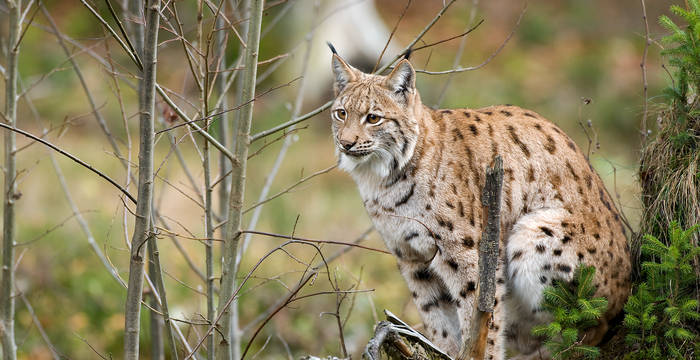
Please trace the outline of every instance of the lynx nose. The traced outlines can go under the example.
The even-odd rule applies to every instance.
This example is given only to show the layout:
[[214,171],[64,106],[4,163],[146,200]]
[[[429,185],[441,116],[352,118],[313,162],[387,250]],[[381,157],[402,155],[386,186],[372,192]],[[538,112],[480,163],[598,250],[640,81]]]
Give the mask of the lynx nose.
[[346,150],[350,150],[356,143],[356,141],[352,141],[344,140],[340,139],[339,141],[341,145]]

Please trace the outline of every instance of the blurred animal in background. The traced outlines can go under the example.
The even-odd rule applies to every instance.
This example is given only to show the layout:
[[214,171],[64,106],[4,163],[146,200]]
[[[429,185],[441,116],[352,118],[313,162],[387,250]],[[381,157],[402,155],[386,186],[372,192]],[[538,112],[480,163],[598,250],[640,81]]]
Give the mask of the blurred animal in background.
[[453,356],[458,355],[470,328],[479,279],[479,244],[485,223],[481,195],[485,180],[485,170],[499,156],[503,159],[504,175],[500,217],[502,233],[496,276],[496,296],[487,339],[486,354],[488,359],[504,359],[507,347],[520,354],[518,358],[548,358],[548,351],[531,332],[533,326],[551,321],[551,315],[542,308],[543,290],[557,280],[571,282],[577,267],[583,264],[597,268],[594,280],[596,295],[607,298],[609,307],[597,326],[584,335],[584,343],[597,344],[606,332],[608,322],[621,311],[630,289],[630,256],[624,229],[617,211],[602,182],[576,144],[558,127],[534,112],[514,106],[495,106],[479,109],[456,109],[434,110],[424,106],[415,85],[416,73],[407,59],[401,60],[387,76],[367,74],[349,65],[332,48],[335,100],[331,107],[332,131],[340,166],[354,178],[373,224],[395,257],[424,323],[424,331],[436,345]]
[[[310,69],[327,69],[326,54],[327,50],[325,42],[332,39],[334,44],[343,50],[345,57],[363,71],[370,72],[390,37],[391,29],[380,16],[374,0],[325,0],[316,5],[311,2],[300,2],[294,6],[293,18],[298,19],[294,23],[309,24],[317,24],[310,59]],[[329,98],[332,94],[324,93],[328,89],[332,79],[328,71],[318,71],[309,76],[310,86],[307,87],[307,95],[309,99]],[[383,58],[386,61],[401,51],[394,38],[388,45]],[[303,27],[297,30],[307,32],[307,28]]]

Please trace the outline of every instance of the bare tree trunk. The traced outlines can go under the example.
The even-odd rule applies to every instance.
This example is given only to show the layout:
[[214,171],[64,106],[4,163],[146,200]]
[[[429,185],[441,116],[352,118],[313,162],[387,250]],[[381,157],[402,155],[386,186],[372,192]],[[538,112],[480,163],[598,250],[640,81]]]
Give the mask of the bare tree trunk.
[[[205,246],[206,287],[207,303],[207,312],[206,316],[209,323],[213,323],[216,317],[216,311],[214,297],[214,258],[213,249],[214,245],[213,204],[209,147],[209,142],[205,140],[205,162],[204,166],[205,178],[206,205],[205,224],[207,240]],[[230,135],[228,119],[228,115],[224,110],[229,106],[225,92],[226,83],[224,75],[218,74],[215,85],[216,91],[221,98],[220,106],[213,110],[222,114],[216,118],[218,127],[218,139],[221,144],[228,148]],[[230,184],[228,172],[231,168],[230,161],[221,153],[219,159],[219,172],[220,182],[218,192],[220,217],[225,221],[227,217],[227,200],[229,196],[229,188]],[[217,30],[214,51],[214,60],[218,65],[218,70],[226,70],[226,32]],[[214,334],[209,334],[207,341],[207,360],[214,360],[216,352],[215,338]],[[216,29],[224,29],[225,2],[221,1],[220,15],[216,17]],[[203,105],[208,103],[209,99],[205,97]],[[209,76],[207,68],[206,70],[205,76]],[[211,128],[207,126],[207,131]]]
[[[246,104],[240,111],[240,117],[236,124],[234,131],[234,154],[237,160],[232,166],[232,186],[228,204],[228,219],[224,228],[224,237],[225,241],[223,255],[224,265],[222,271],[222,276],[219,303],[219,313],[223,313],[221,328],[221,333],[231,337],[227,339],[221,338],[217,345],[216,359],[231,359],[239,351],[240,346],[229,341],[238,338],[237,319],[232,320],[231,315],[235,310],[225,308],[226,303],[233,294],[236,274],[237,272],[236,259],[241,232],[242,210],[245,188],[246,170],[251,124],[252,120],[256,81],[259,44],[263,5],[263,0],[253,0],[247,37],[245,54],[242,98]],[[232,337],[232,328],[236,332]]]
[[[162,311],[162,315],[152,311],[152,320],[157,320],[158,327],[164,323],[165,333],[167,337],[168,343],[171,353],[170,359],[178,360],[178,355],[170,316],[168,306],[165,286],[163,280],[161,264],[159,258],[159,253],[157,241],[154,237],[148,244],[148,250],[150,254],[149,273],[152,269],[153,273],[152,279],[155,281],[155,291],[157,291],[158,295],[153,294],[154,301]],[[163,335],[163,331],[161,327],[159,330],[159,347],[155,353],[165,359]],[[159,297],[160,302],[157,301]]]
[[[241,333],[239,327],[239,313],[238,300],[235,298],[230,306],[228,316],[230,323],[228,335],[230,340],[230,358],[235,359],[239,359],[241,355]],[[231,140],[231,148],[235,150],[239,141],[243,138],[238,137],[238,130],[244,118],[244,111],[239,111],[234,113],[234,134]],[[236,107],[248,100],[245,96],[243,91],[245,86],[246,80],[244,76],[239,76],[236,80]],[[250,18],[251,12],[251,0],[239,0],[239,11],[241,20]],[[240,29],[242,36],[248,38],[251,22],[242,21]],[[226,209],[224,213],[227,220],[231,220],[229,203],[225,202]],[[228,194],[229,192],[229,199],[232,198],[233,184],[231,183],[235,180],[229,179]],[[237,271],[239,260],[234,258],[234,264],[230,266]],[[233,282],[230,290],[235,289],[235,274],[233,274]],[[238,257],[238,245],[236,245],[236,258]],[[224,235],[227,240],[226,231],[224,227]],[[223,274],[226,270],[222,268],[222,279]],[[248,61],[247,55],[243,61]],[[253,79],[253,85],[257,81]],[[244,140],[248,145],[248,139]],[[225,249],[223,255],[225,261]],[[246,55],[245,50],[242,50]]]
[[[17,199],[16,186],[16,167],[15,158],[16,144],[15,133],[11,131],[6,131],[4,136],[5,152],[3,220],[2,277],[0,284],[0,342],[2,346],[3,360],[16,360],[16,347],[14,335],[15,295],[14,296],[15,282],[14,262],[15,256],[14,242],[15,238],[15,220],[14,203]],[[7,0],[9,11],[9,38],[7,42],[7,59],[5,99],[5,110],[4,114],[5,120],[10,126],[16,127],[16,120],[18,64],[21,5],[21,0]]]
[[[156,360],[165,360],[163,334],[163,321],[162,316],[155,311],[149,311],[150,331],[150,345],[151,359]],[[152,244],[154,244],[158,241],[154,238],[153,241],[149,241],[147,249],[148,263],[148,272],[150,279],[157,279],[159,275],[155,266],[156,262],[154,251]],[[149,300],[149,304],[154,310],[162,311],[156,295],[155,292],[151,291],[148,296]],[[161,298],[165,295],[156,287],[158,290],[158,294]]]
[[136,210],[136,216],[131,246],[129,277],[125,313],[125,334],[124,345],[125,359],[139,359],[139,352],[140,311],[144,276],[144,256],[145,242],[151,238],[151,217],[153,190],[153,155],[154,133],[155,99],[157,48],[157,35],[159,23],[160,0],[148,0],[146,22],[145,45],[144,49],[142,79],[140,87],[140,131],[138,202]]
[[[222,113],[218,119],[219,142],[228,148],[230,145],[230,134],[228,113],[223,111],[228,108],[228,98],[225,94],[226,84],[226,78],[220,74],[217,78],[216,88],[222,99],[220,106],[215,110]],[[229,161],[224,154],[220,154],[219,161],[219,175],[222,180],[219,185],[219,215],[224,221],[227,217],[227,200],[229,196],[230,184],[230,177],[226,175],[230,170],[231,166]],[[222,31],[217,31],[217,43],[215,49],[216,56],[219,61],[219,71],[226,69],[226,33]],[[216,28],[220,29],[226,25],[222,17],[218,17]],[[224,13],[225,3],[222,2],[222,7],[221,12]]]
[[127,0],[126,10],[125,8],[127,17],[126,26],[129,31],[134,47],[140,58],[143,58],[144,38],[143,15],[144,7],[143,0]]

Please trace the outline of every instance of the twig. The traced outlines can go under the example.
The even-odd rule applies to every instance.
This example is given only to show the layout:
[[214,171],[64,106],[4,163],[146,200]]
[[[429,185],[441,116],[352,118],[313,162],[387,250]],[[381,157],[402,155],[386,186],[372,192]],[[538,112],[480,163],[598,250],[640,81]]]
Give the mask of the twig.
[[79,159],[73,155],[53,144],[32,134],[4,123],[0,122],[0,127],[7,129],[14,133],[15,132],[23,135],[31,139],[41,143],[61,154],[65,156],[96,174],[106,180],[111,184],[118,189],[135,204],[137,204],[136,198],[135,198],[124,188],[115,181],[105,174],[94,168],[94,167]]
[[46,344],[54,360],[60,360],[61,358],[56,349],[54,344],[50,340],[43,327],[41,323],[37,317],[32,306],[29,302],[24,293],[16,289],[16,291],[19,295],[32,319],[33,322],[42,338]]
[[[293,119],[298,116],[301,111],[302,106],[307,83],[306,80],[309,68],[310,58],[312,48],[314,31],[316,21],[313,21],[311,25],[312,29],[306,39],[306,50],[302,62],[302,67],[300,77],[301,78],[293,108],[291,118]],[[293,137],[286,137],[279,151],[272,168],[265,179],[265,183],[258,197],[258,204],[262,205],[262,203],[268,195],[269,191],[286,156],[287,151],[293,142]],[[257,225],[262,210],[262,206],[256,206],[247,228],[249,230],[254,230]],[[236,263],[239,265],[243,255],[246,251],[252,235],[247,233],[244,238],[241,251],[237,254]],[[314,18],[317,18],[320,3],[316,3],[314,7]],[[293,125],[285,135],[296,130]],[[254,155],[260,152],[265,146],[264,144],[260,149],[253,154]],[[251,209],[249,207],[244,213]]]
[[420,46],[413,49],[412,50],[413,52],[427,48],[446,42],[462,37],[466,36],[467,35],[478,28],[484,21],[482,18],[477,24],[470,28],[466,31],[458,35],[453,36],[436,42]]
[[144,66],[140,58],[139,59],[139,54],[131,50],[130,46],[124,43],[124,41],[117,34],[113,28],[100,16],[98,12],[94,9],[84,0],[80,0],[83,5],[92,13],[103,26],[107,29],[129,56],[134,63],[135,63],[139,70],[143,70]]
[[119,28],[121,33],[125,40],[131,52],[138,55],[141,49],[137,50],[132,43],[125,29],[124,28],[122,23],[116,13],[110,1],[111,0],[105,0],[108,7],[110,13],[112,17],[117,24]]
[[439,75],[456,73],[476,70],[481,68],[488,64],[492,59],[500,53],[515,33],[518,28],[523,17],[527,9],[527,3],[519,15],[519,16],[514,27],[511,32],[506,38],[500,46],[481,63],[475,66],[467,67],[462,67],[454,69],[442,71],[430,71],[417,69],[416,72],[431,75]]
[[[454,69],[459,67],[465,46],[467,41],[467,37],[463,37],[461,41],[458,49],[454,59],[452,68]],[[448,77],[444,84],[437,101],[435,106],[439,107],[442,103],[449,87],[454,77],[454,73],[448,75]],[[468,23],[467,28],[469,28],[473,22],[475,18],[478,4],[478,0],[473,0]]]
[[[225,313],[226,315],[231,304],[237,296],[243,286],[261,264],[274,253],[280,250],[284,247],[291,244],[303,244],[314,247],[317,252],[322,255],[319,247],[312,243],[296,240],[289,240],[273,249],[259,259],[243,280],[227,299],[220,306],[221,311],[218,311],[217,316],[213,324],[208,329],[204,335],[185,358],[186,360],[192,357],[197,350],[201,347],[207,336],[209,336],[214,329],[220,327],[218,325]],[[220,331],[218,336],[223,336],[223,334],[230,334],[227,332]],[[217,351],[217,356],[222,356],[220,351]]]
[[[262,131],[251,136],[250,141],[251,143],[261,138],[282,130],[306,120],[320,113],[329,108],[333,101],[332,99],[321,106],[310,112],[294,119],[281,124],[272,128]],[[403,50],[384,66],[378,69],[375,73],[381,73],[391,66],[416,44],[439,19],[456,0],[449,0],[432,20]]]
[[404,49],[385,65],[376,71],[375,73],[381,73],[390,67],[398,60],[411,50],[415,44],[419,42],[423,37],[437,22],[444,14],[447,10],[456,0],[451,0],[442,6],[443,7],[436,15],[423,29]]
[[[255,338],[265,325],[277,312],[281,311],[298,292],[311,278],[302,277],[302,281],[305,282],[299,286],[297,290],[292,292],[286,299],[285,303],[281,306],[273,311],[260,325],[255,331],[251,337],[241,357],[242,360],[249,349]],[[318,246],[303,242],[299,243],[309,245],[315,248],[317,253],[321,258],[322,266],[326,268],[326,273],[327,273],[329,282],[332,284],[332,281],[330,275],[330,271],[328,267],[328,263],[326,259]],[[281,248],[286,245],[295,241],[296,240],[290,240],[267,254],[270,254],[276,250]],[[252,274],[252,270],[251,272],[248,274]]]
[[648,135],[647,127],[648,105],[648,90],[647,73],[646,62],[649,48],[651,41],[650,39],[649,28],[646,9],[645,0],[640,0],[642,9],[642,16],[645,27],[645,41],[642,59],[640,65],[642,73],[643,89],[643,112],[641,126],[641,147],[644,148]]
[[317,108],[305,114],[267,130],[262,131],[251,136],[249,141],[252,143],[264,137],[297,124],[310,118],[320,113],[329,108],[332,104],[334,100],[331,100]]
[[337,164],[331,166],[324,169],[318,171],[299,180],[278,193],[258,202],[258,203],[252,205],[248,208],[243,211],[243,215],[254,209],[290,191],[299,185],[315,177],[329,172],[337,167]]
[[[293,128],[284,132],[276,138],[268,142],[266,142],[262,145],[254,152],[248,155],[248,160],[258,155],[265,149],[271,145],[281,140],[286,140],[289,136],[302,130],[308,129],[308,126],[301,127],[291,127]],[[286,142],[283,143],[283,147]],[[227,172],[226,175],[230,175]]]
[[[347,252],[354,248],[354,247],[349,246],[339,250],[330,256],[326,257],[325,262],[320,262],[310,269],[311,270],[306,271],[304,276],[293,289],[289,290],[291,295],[284,299],[281,299],[270,307],[264,312],[259,315],[247,325],[243,328],[242,332],[247,332],[251,330],[253,326],[262,322],[266,319],[270,319],[278,310],[275,310],[286,306],[288,300],[301,290],[302,287],[310,280],[317,275],[319,270],[326,264],[331,262],[338,258]],[[352,242],[354,244],[358,244],[366,239],[373,230],[373,228],[371,227],[364,231],[361,235]]]
[[382,58],[392,39],[398,27],[405,15],[407,11],[411,4],[412,0],[408,0],[403,10],[393,28],[380,54],[375,63],[374,67],[372,68],[372,72],[375,72],[380,63]]
[[376,252],[387,254],[392,254],[388,251],[379,249],[361,245],[355,243],[349,242],[336,241],[328,240],[320,240],[290,236],[285,235],[259,231],[249,231],[245,230],[240,233],[248,233],[278,238],[296,240],[312,243],[327,244],[341,245],[359,248]]
[[105,356],[100,353],[84,338],[80,336],[76,333],[73,334],[77,337],[83,342],[97,355],[102,359],[105,360],[111,360],[111,358],[109,359]]
[[[72,217],[75,217],[81,229],[86,236],[88,243],[103,265],[113,278],[122,286],[126,288],[126,284],[119,274],[117,269],[110,263],[98,245],[89,227],[87,222],[78,208],[69,190],[67,182],[53,151],[50,149],[46,149],[62,190],[65,197],[72,211]],[[41,125],[40,117],[29,95],[23,97],[37,124]],[[43,134],[48,134],[49,130],[44,127]]]
[[[13,51],[16,51],[19,46],[21,43],[28,29],[31,25],[39,9],[38,7],[37,7],[32,14],[26,25],[22,31],[19,38],[14,46]],[[25,13],[28,12],[32,4],[31,0],[28,6],[25,11]],[[25,22],[23,18],[21,22]]]
[[99,109],[96,105],[96,103],[81,71],[74,58],[71,54],[66,44],[57,27],[53,18],[43,4],[41,1],[39,5],[43,14],[48,21],[53,33],[56,37],[59,44],[66,55],[74,70],[84,92],[94,116],[103,132],[106,136],[113,150],[117,156],[122,161],[122,165],[127,169],[129,168],[122,158],[120,150],[118,145]]
[[[224,114],[247,107],[251,103],[264,96],[271,92],[290,85],[294,82],[300,79],[302,77],[297,77],[287,82],[273,87],[264,91],[253,98],[247,101],[242,104],[230,109],[222,110],[216,113],[205,116],[202,116],[196,119],[186,121],[183,123],[176,125],[157,131],[156,134],[167,132],[180,127],[196,124],[194,122],[207,121],[217,116]],[[209,137],[206,138],[209,140]]]
[[160,86],[156,84],[156,89],[159,94],[163,99],[174,111],[180,118],[209,141],[224,155],[228,158],[231,162],[236,163],[237,161],[236,157],[223,145],[219,142],[207,132],[205,131],[195,123],[171,100]]

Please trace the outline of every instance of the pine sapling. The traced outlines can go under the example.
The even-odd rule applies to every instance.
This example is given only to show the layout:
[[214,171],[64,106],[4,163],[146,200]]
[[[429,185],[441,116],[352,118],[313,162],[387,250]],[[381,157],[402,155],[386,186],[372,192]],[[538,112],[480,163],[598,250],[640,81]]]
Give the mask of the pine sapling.
[[596,347],[583,344],[583,340],[580,335],[584,330],[598,325],[598,319],[606,312],[608,303],[606,299],[601,297],[593,297],[596,289],[593,283],[595,272],[595,267],[581,265],[577,269],[571,282],[557,281],[551,286],[544,290],[543,308],[551,313],[553,317],[552,322],[534,327],[532,331],[534,335],[545,337],[545,345],[552,353],[553,359],[568,359],[576,357],[595,358],[600,355],[600,350]]
[[625,325],[628,330],[626,341],[638,350],[627,357],[634,359],[686,359],[694,353],[697,357],[697,343],[700,338],[697,323],[700,319],[698,308],[698,301],[694,298],[696,282],[693,259],[700,254],[700,246],[693,245],[692,237],[700,228],[700,224],[683,231],[677,222],[672,222],[670,226],[668,246],[652,235],[645,235],[641,249],[644,256],[653,260],[643,262],[642,267],[645,281],[640,284],[625,306]]

